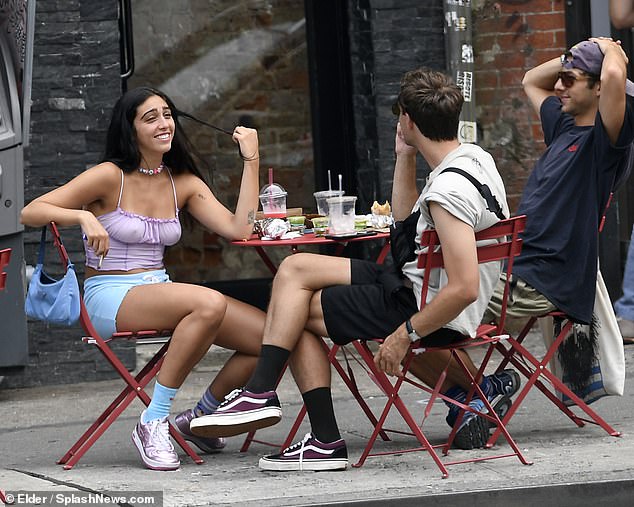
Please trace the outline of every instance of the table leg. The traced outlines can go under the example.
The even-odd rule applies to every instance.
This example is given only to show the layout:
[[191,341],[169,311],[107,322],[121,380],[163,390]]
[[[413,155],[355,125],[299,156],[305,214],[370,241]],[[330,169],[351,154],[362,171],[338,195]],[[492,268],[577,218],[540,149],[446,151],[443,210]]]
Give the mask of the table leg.
[[272,273],[274,275],[275,275],[277,271],[277,267],[275,265],[270,259],[263,249],[264,248],[257,246],[259,247],[255,247],[256,250],[262,260]]

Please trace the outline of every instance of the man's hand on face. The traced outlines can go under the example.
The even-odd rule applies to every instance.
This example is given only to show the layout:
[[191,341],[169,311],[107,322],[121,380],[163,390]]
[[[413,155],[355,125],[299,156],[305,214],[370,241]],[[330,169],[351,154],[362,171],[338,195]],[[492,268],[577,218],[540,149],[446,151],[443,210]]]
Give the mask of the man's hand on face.
[[397,123],[397,127],[395,141],[395,151],[396,155],[415,156],[417,152],[416,148],[411,146],[405,141],[400,121]]

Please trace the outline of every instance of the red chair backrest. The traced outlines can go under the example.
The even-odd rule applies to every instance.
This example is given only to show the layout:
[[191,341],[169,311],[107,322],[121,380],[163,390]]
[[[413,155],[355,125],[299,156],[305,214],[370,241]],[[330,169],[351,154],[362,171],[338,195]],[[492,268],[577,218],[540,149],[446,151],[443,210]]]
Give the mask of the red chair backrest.
[[4,271],[6,267],[9,264],[11,255],[11,248],[0,250],[0,290],[3,290],[5,288],[7,273]]
[[[503,220],[491,227],[475,234],[476,241],[489,240],[497,240],[497,242],[477,247],[478,263],[485,263],[495,261],[506,261],[506,281],[502,306],[499,328],[503,329],[506,312],[507,303],[514,258],[520,254],[522,246],[522,240],[519,235],[525,229],[526,215],[521,215]],[[425,303],[429,284],[428,273],[435,268],[440,268],[444,266],[440,241],[438,235],[434,229],[423,231],[421,238],[421,247],[426,250],[420,254],[419,253],[417,267],[425,270],[421,299],[421,310]]]

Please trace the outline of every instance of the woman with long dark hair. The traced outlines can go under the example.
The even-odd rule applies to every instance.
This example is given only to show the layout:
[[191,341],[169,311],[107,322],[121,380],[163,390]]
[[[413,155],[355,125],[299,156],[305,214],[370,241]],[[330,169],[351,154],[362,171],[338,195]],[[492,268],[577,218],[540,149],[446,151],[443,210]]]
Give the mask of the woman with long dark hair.
[[247,380],[256,362],[263,331],[264,312],[200,285],[171,283],[163,264],[164,248],[178,242],[181,235],[180,212],[186,212],[208,229],[230,240],[248,238],[252,232],[258,201],[259,146],[257,131],[238,125],[231,135],[239,145],[244,167],[236,208],[233,213],[218,201],[204,180],[189,142],[177,119],[175,106],[165,94],[152,88],[142,87],[128,91],[116,103],[109,126],[103,161],[80,174],[66,184],[35,199],[22,210],[22,224],[37,227],[53,221],[62,226],[79,225],[83,233],[86,256],[84,298],[91,320],[102,337],[108,337],[118,330],[174,329],[171,341],[155,386],[151,403],[142,414],[131,436],[147,468],[171,471],[179,467],[179,459],[169,438],[167,421],[173,398],[186,377],[213,343],[235,351],[196,406],[178,415],[174,423],[183,436],[207,452],[217,451],[225,446],[224,439],[195,437],[188,428],[193,418],[212,412],[227,393]]

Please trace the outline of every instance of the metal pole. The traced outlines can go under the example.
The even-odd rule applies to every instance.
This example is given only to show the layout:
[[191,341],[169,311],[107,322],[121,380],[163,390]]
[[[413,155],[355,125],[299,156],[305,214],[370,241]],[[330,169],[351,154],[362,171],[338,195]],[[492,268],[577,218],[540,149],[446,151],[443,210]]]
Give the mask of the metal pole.
[[461,88],[465,100],[460,119],[458,137],[461,142],[477,143],[477,131],[475,103],[475,91],[473,78],[474,66],[472,39],[471,0],[444,0],[446,54],[448,71],[455,81]]

